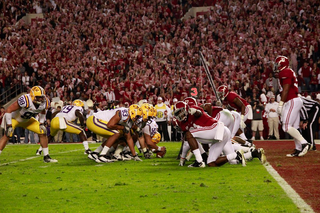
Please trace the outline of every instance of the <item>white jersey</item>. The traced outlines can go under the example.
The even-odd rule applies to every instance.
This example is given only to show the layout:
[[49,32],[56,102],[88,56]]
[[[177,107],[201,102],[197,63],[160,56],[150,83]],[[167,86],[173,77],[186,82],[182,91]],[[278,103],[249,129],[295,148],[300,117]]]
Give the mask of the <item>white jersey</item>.
[[66,107],[65,105],[59,113],[57,113],[56,117],[64,117],[67,121],[72,122],[76,120],[77,118],[76,114],[76,110],[79,110],[82,115],[83,113],[83,108],[81,107],[71,105],[67,105]]
[[158,130],[158,126],[155,120],[151,119],[153,120],[149,120],[146,124],[146,125],[142,130],[142,132],[148,135],[150,135],[150,137],[153,137],[154,135]]
[[26,122],[32,118],[32,117],[37,118],[35,117],[45,109],[48,109],[50,105],[50,102],[48,98],[45,98],[43,102],[40,104],[38,108],[37,109],[32,101],[30,94],[25,94],[27,95],[21,95],[18,99],[18,104],[21,108],[17,110],[12,112],[12,119],[14,119],[18,121],[19,122]]
[[117,111],[120,111],[120,120],[118,124],[124,126],[126,123],[129,117],[129,109],[127,108],[122,107],[120,108],[108,110],[99,111],[99,112],[93,114],[94,117],[101,120],[106,121],[110,121],[111,118],[115,115]]

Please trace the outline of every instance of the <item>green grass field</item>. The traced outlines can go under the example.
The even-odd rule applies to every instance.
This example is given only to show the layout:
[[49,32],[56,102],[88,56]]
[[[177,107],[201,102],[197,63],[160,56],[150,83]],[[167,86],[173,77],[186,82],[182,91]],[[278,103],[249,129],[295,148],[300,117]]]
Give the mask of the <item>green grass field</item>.
[[[43,164],[42,157],[34,155],[38,145],[8,145],[0,156],[0,213],[23,212],[154,212],[283,212],[299,212],[299,210],[261,164],[256,159],[247,163],[247,167],[227,164],[219,168],[197,168],[179,167],[176,158],[181,143],[159,143],[167,147],[167,155],[162,159],[155,158],[146,160],[142,162],[129,161],[104,164],[98,164],[88,159],[83,153],[83,144],[69,144],[49,145],[51,157],[59,160],[58,164]],[[90,144],[91,150],[100,144]],[[187,161],[187,165],[192,163]]]

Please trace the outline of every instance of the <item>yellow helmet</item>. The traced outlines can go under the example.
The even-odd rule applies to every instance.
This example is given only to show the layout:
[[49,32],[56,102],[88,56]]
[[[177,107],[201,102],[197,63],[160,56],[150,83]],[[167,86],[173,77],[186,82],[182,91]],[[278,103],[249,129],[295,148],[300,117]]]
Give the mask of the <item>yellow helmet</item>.
[[45,97],[45,90],[40,86],[35,86],[33,87],[32,87],[30,91],[30,95],[32,99],[33,102],[35,98],[36,97]]
[[161,138],[161,134],[158,132],[157,132],[153,135],[152,139],[152,143],[153,141],[156,145],[157,144],[160,142]]
[[144,103],[144,105],[143,103],[141,107],[142,111],[142,116],[144,121],[148,120],[148,118],[153,116],[153,111],[151,109],[152,106],[150,104],[146,103]]
[[84,105],[83,101],[79,99],[77,99],[73,101],[72,104],[74,106],[83,107]]
[[150,112],[151,110],[151,115],[152,117],[156,117],[157,113],[157,109],[155,107],[151,106]]
[[142,116],[142,109],[136,104],[134,104],[130,106],[129,109],[129,113],[131,120],[136,121],[137,117],[138,116]]

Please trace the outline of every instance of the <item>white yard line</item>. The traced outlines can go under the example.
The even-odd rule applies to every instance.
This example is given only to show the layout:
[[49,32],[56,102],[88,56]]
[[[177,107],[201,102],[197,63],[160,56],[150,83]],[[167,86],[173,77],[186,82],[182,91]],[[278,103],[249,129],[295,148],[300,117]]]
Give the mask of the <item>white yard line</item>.
[[295,204],[300,210],[300,212],[307,213],[314,213],[313,209],[302,199],[290,185],[286,182],[272,166],[267,162],[264,166],[271,175],[278,183],[281,186],[288,196]]
[[[43,157],[42,155],[40,156],[34,156],[23,159],[21,159],[14,161],[9,162],[0,164],[0,166],[3,166],[16,163],[25,161],[35,159],[33,158]],[[82,151],[85,149],[75,149],[77,150],[73,150],[62,152],[56,153],[58,154],[62,154],[74,152],[83,150]],[[54,144],[49,145],[51,146]]]

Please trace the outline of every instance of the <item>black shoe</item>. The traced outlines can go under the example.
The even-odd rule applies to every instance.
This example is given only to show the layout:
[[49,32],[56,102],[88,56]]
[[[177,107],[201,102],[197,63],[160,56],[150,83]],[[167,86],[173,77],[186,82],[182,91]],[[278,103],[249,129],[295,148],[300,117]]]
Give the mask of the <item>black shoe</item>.
[[299,157],[301,157],[305,155],[308,151],[310,146],[309,143],[305,143],[307,144],[302,144],[302,146],[301,150],[298,154]]
[[37,148],[36,155],[41,155],[42,151],[41,149],[39,152],[39,148],[38,150]]
[[43,159],[45,163],[54,163],[59,161],[55,159],[50,159],[52,158],[48,155],[46,155],[46,157],[45,155]]
[[84,154],[87,155],[92,153],[93,152],[89,149],[88,149],[86,150],[85,150]]
[[193,164],[192,164],[187,167],[199,167],[203,168],[206,167],[204,162],[198,162],[196,159]]
[[237,160],[240,162],[241,162],[242,166],[246,166],[246,161],[244,157],[244,153],[243,150],[238,150],[240,151],[236,151],[237,156],[236,159]]
[[297,157],[300,152],[299,150],[295,149],[294,148],[294,152],[290,154],[285,155],[288,157]]
[[203,163],[204,161],[206,164],[208,157],[207,153],[203,152],[205,153],[201,154],[203,159]]

